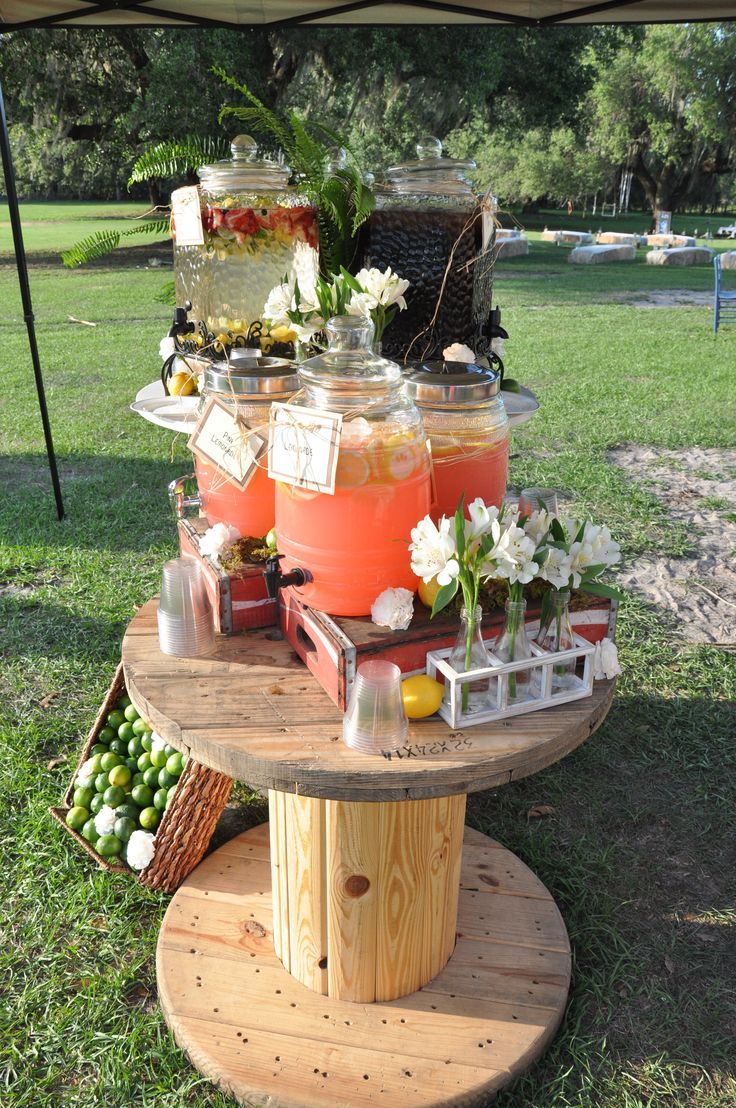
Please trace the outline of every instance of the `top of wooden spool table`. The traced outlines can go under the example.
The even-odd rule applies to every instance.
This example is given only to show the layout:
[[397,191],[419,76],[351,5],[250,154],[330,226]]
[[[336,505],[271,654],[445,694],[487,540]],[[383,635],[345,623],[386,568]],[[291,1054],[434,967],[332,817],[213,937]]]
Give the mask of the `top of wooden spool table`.
[[480,791],[538,772],[580,745],[603,721],[611,704],[615,681],[595,682],[592,697],[499,722],[454,730],[438,717],[410,724],[408,747],[389,758],[352,752],[341,740],[342,714],[275,628],[247,632],[231,637],[218,637],[214,653],[202,658],[172,658],[159,651],[156,610],[156,598],[140,608],[125,634],[122,653],[127,691],[137,709],[164,739],[202,764],[257,787],[345,801],[397,801]]

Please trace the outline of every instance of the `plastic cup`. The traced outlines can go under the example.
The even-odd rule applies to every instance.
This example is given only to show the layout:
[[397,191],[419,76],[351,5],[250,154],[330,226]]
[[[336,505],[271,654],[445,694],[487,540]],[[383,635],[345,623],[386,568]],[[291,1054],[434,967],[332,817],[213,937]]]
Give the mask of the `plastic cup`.
[[555,489],[545,488],[529,488],[521,491],[518,504],[519,511],[521,515],[529,516],[542,507],[546,508],[550,515],[556,516],[558,509],[557,493]]
[[384,751],[394,751],[404,745],[408,732],[408,721],[405,715],[401,693],[401,672],[398,666],[388,661],[375,660],[363,663],[358,667],[346,714],[343,720],[343,741],[350,747],[364,753],[379,754]]
[[184,657],[205,654],[214,648],[215,641],[213,615],[200,565],[194,558],[185,556],[167,561],[163,568],[161,592],[157,616],[160,648],[163,653]]

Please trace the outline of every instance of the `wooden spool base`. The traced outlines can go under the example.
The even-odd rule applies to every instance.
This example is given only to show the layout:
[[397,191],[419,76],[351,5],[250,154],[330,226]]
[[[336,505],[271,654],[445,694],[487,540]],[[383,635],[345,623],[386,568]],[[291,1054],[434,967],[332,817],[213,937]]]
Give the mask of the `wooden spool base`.
[[534,1063],[546,1049],[562,1018],[570,980],[569,945],[564,923],[547,889],[517,857],[488,837],[466,827],[460,886],[457,946],[445,969],[422,989],[394,1001],[365,1004],[324,997],[301,984],[284,969],[274,952],[268,825],[261,825],[229,842],[202,862],[175,894],[164,919],[157,948],[158,987],[163,1011],[177,1042],[200,1072],[244,1104],[268,1104],[276,1108],[324,1108],[328,1105],[402,1104],[402,1108],[484,1104]]

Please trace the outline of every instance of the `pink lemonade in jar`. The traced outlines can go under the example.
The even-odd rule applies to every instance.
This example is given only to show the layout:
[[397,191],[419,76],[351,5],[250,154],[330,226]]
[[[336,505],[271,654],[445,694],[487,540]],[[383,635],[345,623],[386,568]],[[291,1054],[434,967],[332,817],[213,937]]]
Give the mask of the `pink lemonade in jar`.
[[313,580],[297,590],[297,595],[307,604],[335,616],[366,616],[378,595],[387,588],[402,587],[414,591],[418,582],[410,567],[410,531],[429,510],[431,495],[428,454],[424,435],[388,425],[383,426],[381,434],[360,445],[340,446],[334,496],[277,482],[276,525],[283,569],[301,567],[311,572]]
[[242,537],[258,537],[266,535],[275,523],[275,484],[268,476],[266,463],[262,460],[244,490],[213,464],[195,456],[195,469],[202,509],[211,526],[219,522],[235,527]]
[[502,437],[499,441],[470,443],[466,442],[451,442],[438,436],[430,436],[432,445],[433,493],[431,516],[435,520],[443,515],[453,517],[462,496],[466,505],[479,497],[488,505],[501,506],[507,488],[509,444],[508,436]]

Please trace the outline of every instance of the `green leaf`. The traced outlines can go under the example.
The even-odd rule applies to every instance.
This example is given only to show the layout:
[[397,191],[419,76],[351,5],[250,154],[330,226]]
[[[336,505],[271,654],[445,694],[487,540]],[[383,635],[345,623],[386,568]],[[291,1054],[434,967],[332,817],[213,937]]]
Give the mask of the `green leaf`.
[[626,593],[612,586],[599,582],[591,582],[589,583],[584,583],[579,586],[580,590],[593,595],[611,599],[622,600],[626,599]]
[[357,293],[362,293],[365,291],[352,274],[343,266],[340,267],[340,272],[348,287],[353,291]]
[[168,236],[170,232],[170,222],[167,218],[136,225],[123,231],[112,230],[98,232],[80,241],[61,253],[62,263],[69,268],[80,266],[92,260],[103,257],[110,253],[119,245],[121,238],[143,233],[155,235],[159,237]]
[[226,157],[229,153],[229,143],[226,139],[192,135],[156,144],[144,152],[134,163],[128,183],[128,187],[135,183],[157,178],[181,177],[189,171],[197,171],[200,166]]
[[441,587],[434,600],[430,618],[432,618],[446,607],[454,598],[458,589],[458,579],[454,578],[448,585]]
[[502,380],[501,387],[502,391],[505,391],[513,393],[521,393],[521,384],[515,379],[504,376]]
[[567,541],[567,536],[562,525],[556,517],[553,517],[551,524],[550,531],[556,543],[561,544],[561,548],[565,548]]
[[464,493],[460,499],[454,518],[454,525],[457,554],[458,558],[462,563],[465,553],[465,521],[463,509],[464,505]]

